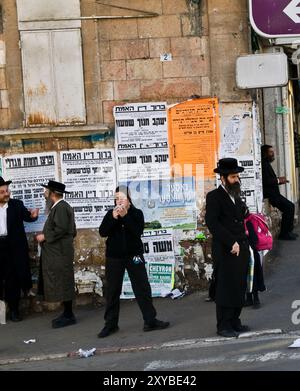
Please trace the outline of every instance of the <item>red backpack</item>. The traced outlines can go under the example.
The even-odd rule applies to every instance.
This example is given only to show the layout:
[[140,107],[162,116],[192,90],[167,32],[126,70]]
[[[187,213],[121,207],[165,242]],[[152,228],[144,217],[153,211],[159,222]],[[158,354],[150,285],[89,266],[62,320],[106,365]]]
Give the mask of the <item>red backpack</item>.
[[245,224],[245,228],[247,236],[248,236],[248,231],[246,225],[248,221],[251,223],[256,234],[258,239],[256,244],[256,248],[255,249],[259,251],[264,250],[271,250],[273,245],[273,240],[272,235],[268,228],[265,218],[262,214],[249,214],[249,216],[244,220]]

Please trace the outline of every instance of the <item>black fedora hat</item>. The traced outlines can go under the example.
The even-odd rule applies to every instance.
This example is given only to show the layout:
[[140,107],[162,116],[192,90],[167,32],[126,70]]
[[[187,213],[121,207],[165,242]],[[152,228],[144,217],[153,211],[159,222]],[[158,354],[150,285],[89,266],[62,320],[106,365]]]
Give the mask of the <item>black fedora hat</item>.
[[55,181],[49,180],[47,185],[44,184],[40,185],[54,192],[62,194],[65,193],[70,194],[70,192],[64,190],[66,186],[62,183]]
[[5,181],[0,175],[0,186],[8,185],[12,183],[12,181]]
[[218,165],[216,169],[214,169],[214,172],[220,174],[234,174],[239,173],[244,171],[244,168],[240,166],[238,166],[238,162],[236,159],[232,158],[224,158],[219,160]]

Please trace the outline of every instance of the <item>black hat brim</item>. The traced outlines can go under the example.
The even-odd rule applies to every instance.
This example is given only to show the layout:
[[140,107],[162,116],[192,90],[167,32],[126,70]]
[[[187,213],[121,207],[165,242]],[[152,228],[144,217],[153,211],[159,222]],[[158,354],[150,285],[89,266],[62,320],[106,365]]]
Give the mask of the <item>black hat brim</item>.
[[72,193],[68,191],[63,190],[65,191],[58,189],[53,188],[55,187],[50,187],[47,185],[42,184],[41,186],[45,188],[54,192],[60,193],[63,194],[68,194]]
[[0,182],[0,186],[10,185],[12,182],[13,181],[5,181],[1,183]]
[[214,169],[214,172],[220,174],[235,174],[240,173],[244,171],[244,168],[239,166],[237,168],[233,169],[222,169],[218,168]]

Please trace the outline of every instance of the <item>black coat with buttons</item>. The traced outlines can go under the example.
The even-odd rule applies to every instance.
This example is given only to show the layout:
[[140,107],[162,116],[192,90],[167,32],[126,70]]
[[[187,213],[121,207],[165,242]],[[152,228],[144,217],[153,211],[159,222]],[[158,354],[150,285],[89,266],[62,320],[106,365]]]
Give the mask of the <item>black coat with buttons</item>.
[[[205,219],[209,230],[213,237],[212,244],[212,256],[214,264],[214,271],[216,279],[216,295],[215,300],[217,305],[228,307],[239,307],[243,306],[247,284],[247,275],[250,253],[244,225],[244,207],[242,201],[238,198],[234,203],[221,185],[219,188],[208,193],[206,199],[206,212]],[[231,254],[232,245],[237,241],[240,246],[240,252],[239,256]]]

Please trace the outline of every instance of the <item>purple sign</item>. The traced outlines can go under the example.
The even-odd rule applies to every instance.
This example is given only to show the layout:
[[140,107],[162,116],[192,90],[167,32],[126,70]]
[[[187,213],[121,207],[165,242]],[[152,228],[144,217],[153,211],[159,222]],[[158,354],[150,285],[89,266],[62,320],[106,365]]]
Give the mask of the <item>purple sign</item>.
[[300,36],[300,0],[249,0],[250,8],[250,18],[253,29],[260,35],[267,38],[290,37]]

